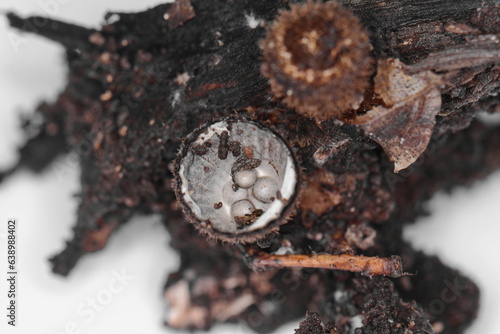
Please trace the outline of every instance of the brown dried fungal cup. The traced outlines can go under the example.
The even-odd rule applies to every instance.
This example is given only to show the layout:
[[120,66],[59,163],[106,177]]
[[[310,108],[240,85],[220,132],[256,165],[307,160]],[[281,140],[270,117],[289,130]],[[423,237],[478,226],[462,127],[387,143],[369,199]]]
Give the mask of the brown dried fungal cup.
[[291,5],[289,11],[281,11],[274,23],[269,28],[266,37],[262,43],[264,61],[261,67],[262,74],[270,80],[271,90],[278,97],[283,97],[286,104],[304,115],[321,120],[332,118],[341,118],[346,111],[357,109],[362,101],[373,70],[372,48],[367,34],[359,21],[350,11],[339,5],[331,2],[321,3],[308,2],[302,5]]
[[299,185],[297,163],[291,151],[281,137],[267,126],[253,121],[226,118],[205,123],[186,137],[181,147],[176,161],[174,185],[176,195],[186,217],[201,232],[214,238],[230,242],[250,242],[263,238],[284,223],[290,215],[296,199]]

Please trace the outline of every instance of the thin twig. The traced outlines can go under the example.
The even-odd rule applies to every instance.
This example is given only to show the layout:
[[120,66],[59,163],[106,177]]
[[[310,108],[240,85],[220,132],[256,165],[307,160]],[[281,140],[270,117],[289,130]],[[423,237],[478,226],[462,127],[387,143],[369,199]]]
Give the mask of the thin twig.
[[388,258],[370,257],[365,256],[344,254],[340,255],[316,254],[310,255],[295,254],[287,255],[275,255],[262,252],[254,253],[254,258],[251,264],[254,268],[271,267],[283,268],[287,267],[312,268],[318,268],[340,270],[355,272],[359,272],[369,276],[375,276],[382,275],[396,278],[404,275],[400,256],[392,256]]

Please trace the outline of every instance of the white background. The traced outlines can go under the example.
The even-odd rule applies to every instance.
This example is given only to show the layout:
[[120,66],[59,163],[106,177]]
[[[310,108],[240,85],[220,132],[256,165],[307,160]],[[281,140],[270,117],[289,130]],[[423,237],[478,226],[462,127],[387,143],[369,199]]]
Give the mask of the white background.
[[[5,254],[5,223],[8,218],[15,217],[19,222],[19,291],[18,327],[7,326],[5,312],[7,284],[2,273],[0,284],[0,329],[4,333],[39,333],[43,334],[66,333],[90,333],[97,334],[110,332],[179,333],[162,326],[167,307],[161,297],[167,274],[177,268],[179,262],[178,255],[168,247],[169,238],[158,217],[137,217],[112,237],[104,251],[83,257],[69,277],[63,278],[51,273],[47,258],[61,250],[65,240],[70,238],[78,201],[72,196],[78,193],[79,168],[74,168],[60,180],[50,168],[38,177],[22,170],[0,186],[0,254]],[[463,271],[480,286],[482,293],[480,316],[467,333],[497,333],[500,326],[500,241],[500,174],[498,172],[468,189],[456,189],[451,196],[439,193],[429,205],[433,214],[407,229],[405,235],[419,248],[440,256],[444,262]],[[0,95],[2,108],[0,115],[0,169],[5,169],[16,161],[15,147],[24,142],[19,130],[19,115],[30,113],[40,100],[53,101],[65,84],[66,74],[62,48],[54,43],[28,34],[20,34],[9,29],[5,18],[0,16]],[[31,14],[48,15],[90,27],[98,27],[106,10],[137,11],[158,4],[155,0],[129,1],[112,0],[102,1],[54,0],[48,14],[39,1],[2,0],[0,11],[12,10],[21,15]],[[217,325],[212,333],[242,333],[247,331],[238,326]],[[88,302],[99,295],[106,304],[98,304],[100,311],[91,317]],[[121,285],[114,280],[115,274],[122,271],[134,278]],[[23,42],[16,52],[8,38],[22,38]],[[295,323],[283,326],[278,332],[292,334]],[[5,255],[0,255],[0,272],[5,273]]]

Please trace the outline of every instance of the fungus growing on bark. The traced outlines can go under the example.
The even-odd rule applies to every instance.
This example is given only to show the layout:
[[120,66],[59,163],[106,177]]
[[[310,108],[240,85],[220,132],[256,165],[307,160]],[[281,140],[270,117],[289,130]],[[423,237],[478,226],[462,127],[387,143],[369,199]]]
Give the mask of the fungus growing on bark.
[[233,242],[253,241],[264,237],[286,221],[293,206],[299,184],[297,166],[292,153],[279,135],[266,126],[256,122],[226,118],[226,119],[208,122],[188,135],[180,149],[175,169],[176,177],[174,183],[177,198],[187,218],[203,233],[215,238]]
[[[345,1],[365,26],[369,25],[379,72],[370,103],[363,102],[355,124],[331,120],[319,124],[267,98],[273,94],[259,71],[262,55],[257,45],[266,33],[259,22],[273,22],[279,9],[289,6],[288,0],[228,1],[177,0],[176,4],[162,4],[141,13],[109,13],[113,21],[98,29],[90,29],[48,18],[8,16],[11,26],[49,38],[66,46],[69,83],[54,102],[41,105],[30,120],[40,131],[19,150],[19,163],[0,173],[0,181],[25,168],[37,172],[61,165],[57,155],[70,151],[79,153],[81,169],[79,205],[72,236],[62,252],[51,258],[54,272],[66,276],[82,256],[103,248],[116,230],[135,215],[158,214],[171,237],[170,245],[180,253],[180,266],[169,275],[163,295],[169,306],[164,323],[182,330],[207,329],[218,322],[237,322],[259,333],[270,333],[283,324],[303,316],[307,309],[319,312],[321,319],[310,316],[296,333],[331,333],[433,332],[461,334],[474,319],[480,302],[477,285],[435,258],[416,251],[401,238],[402,226],[422,213],[425,201],[439,190],[473,182],[500,167],[500,127],[482,125],[474,116],[480,111],[494,112],[500,110],[499,23],[499,7],[488,7],[480,0]],[[248,197],[229,202],[215,196],[204,203],[204,210],[216,216],[226,211],[228,234],[196,218],[188,205],[181,203],[193,224],[186,224],[171,186],[171,169],[183,137],[202,124],[197,136],[215,125],[206,121],[236,112],[248,113],[256,122],[225,120],[225,129],[214,136],[213,141],[196,141],[196,134],[188,135],[180,151],[193,158],[212,157],[225,171],[227,193],[242,191]],[[254,240],[280,226],[294,206],[292,197],[278,219],[258,226],[268,212],[252,201],[263,162],[255,146],[238,144],[234,137],[259,131],[265,134],[246,137],[282,139],[262,124],[272,125],[300,160],[302,196],[298,212],[281,230],[244,247],[231,242]],[[397,150],[396,134],[407,148],[426,148],[412,151],[423,158],[402,175],[396,175],[382,149],[399,165],[413,163]],[[449,282],[460,282],[460,291],[455,300],[443,304],[439,312],[432,312],[433,303],[440,300]],[[272,205],[286,196],[273,190],[275,182],[281,188],[285,178],[263,185],[263,205]],[[305,96],[304,104],[315,105],[309,97],[336,94],[343,98],[340,91],[317,88],[305,92],[295,89],[296,96]],[[407,135],[432,132],[430,146]],[[227,128],[247,125],[241,135]],[[381,274],[400,278],[394,279],[361,277]],[[207,177],[197,181],[201,186],[215,182]],[[90,151],[82,154],[80,148],[90,141]],[[179,196],[183,182],[173,180]],[[308,87],[290,79],[291,87]],[[437,122],[426,112],[438,111]],[[212,238],[199,235],[192,225]],[[331,6],[307,4],[302,7]],[[48,25],[35,25],[43,19]],[[274,164],[279,172],[284,165]],[[231,240],[223,243],[211,239]],[[428,91],[434,103],[429,104]],[[403,131],[412,124],[412,131]]]
[[284,102],[306,116],[321,120],[332,118],[341,118],[345,112],[358,108],[363,99],[365,90],[369,84],[369,78],[373,71],[373,61],[370,53],[372,49],[368,36],[360,22],[350,11],[339,5],[331,2],[321,3],[308,3],[301,5],[292,5],[290,11],[281,11],[275,22],[271,25],[262,44],[264,59],[261,69],[262,74],[269,79],[272,92],[278,97],[283,97]]

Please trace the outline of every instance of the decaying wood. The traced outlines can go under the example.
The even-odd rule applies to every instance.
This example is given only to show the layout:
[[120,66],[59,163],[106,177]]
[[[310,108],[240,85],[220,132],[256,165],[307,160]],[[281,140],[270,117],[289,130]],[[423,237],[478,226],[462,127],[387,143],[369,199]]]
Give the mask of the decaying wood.
[[[259,44],[279,10],[303,1],[253,0],[231,1],[179,1],[174,4],[162,4],[141,13],[108,13],[107,18],[115,18],[100,28],[87,28],[40,17],[21,18],[13,13],[7,16],[13,27],[43,36],[65,46],[69,73],[68,85],[54,102],[40,105],[35,113],[43,119],[38,135],[28,140],[21,150],[18,164],[0,175],[0,181],[22,167],[38,172],[50,167],[62,179],[67,171],[63,154],[71,150],[80,156],[82,190],[74,233],[65,250],[52,258],[54,272],[67,276],[80,257],[103,248],[114,231],[136,214],[160,214],[171,237],[171,245],[181,253],[180,269],[169,276],[164,295],[180,317],[167,318],[167,325],[185,328],[208,328],[216,321],[240,322],[259,332],[270,332],[287,321],[303,316],[308,308],[336,322],[336,332],[351,332],[354,317],[362,317],[364,333],[416,331],[429,332],[440,323],[443,333],[462,333],[477,314],[478,288],[470,281],[432,257],[416,252],[401,239],[402,224],[423,213],[422,204],[438,190],[470,183],[500,167],[500,130],[472,120],[478,112],[500,112],[500,64],[499,60],[500,4],[479,0],[352,0],[338,1],[353,11],[369,33],[375,60],[381,63],[390,58],[401,61],[409,79],[424,73],[441,78],[439,84],[431,80],[426,91],[400,105],[389,83],[382,90],[368,91],[359,114],[369,119],[377,109],[394,122],[377,124],[378,137],[368,135],[360,124],[329,119],[320,123],[296,113],[272,95],[267,81],[260,73],[262,54]],[[249,252],[261,252],[259,265],[287,264],[296,267],[329,267],[332,262],[344,269],[357,270],[371,275],[403,273],[398,260],[395,268],[384,267],[394,254],[401,257],[404,270],[417,274],[389,280],[381,277],[371,279],[347,272],[318,269],[270,269],[260,273],[252,272],[244,261],[249,255],[247,251],[199,237],[178,211],[171,186],[171,167],[182,138],[208,119],[235,114],[273,126],[287,142],[300,161],[303,194],[322,198],[305,198],[298,204],[296,215],[275,234],[250,246]],[[404,139],[405,127],[425,119],[433,125],[426,128],[426,142],[395,174],[383,143],[384,129],[398,123],[394,131]],[[429,313],[429,302],[439,297],[444,281],[459,278],[468,283],[455,303],[446,304],[440,314]],[[283,249],[302,256],[282,256]],[[409,112],[409,121],[397,116]],[[313,319],[310,326],[322,326]],[[399,152],[391,160],[398,161]]]

